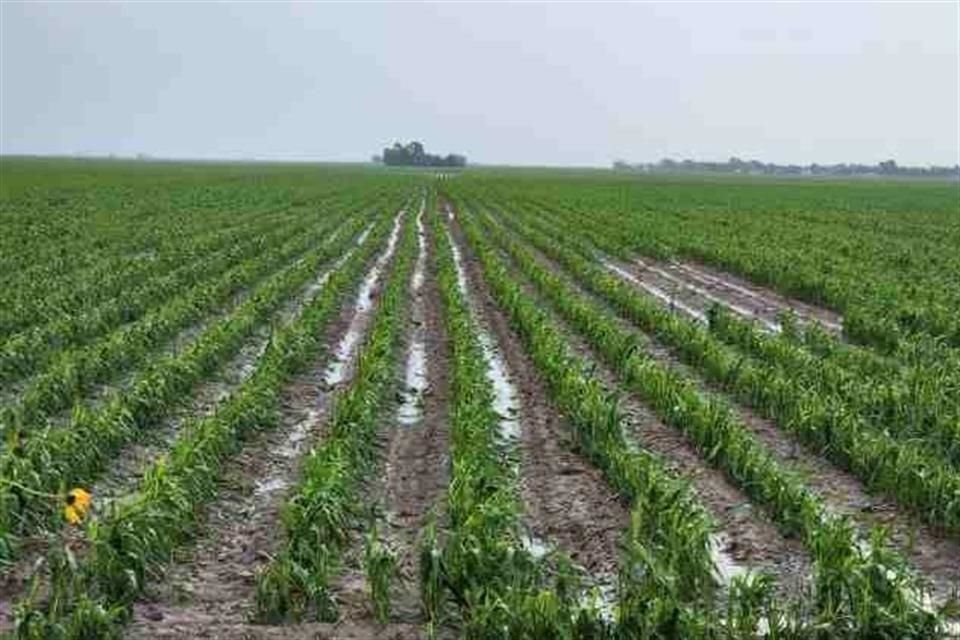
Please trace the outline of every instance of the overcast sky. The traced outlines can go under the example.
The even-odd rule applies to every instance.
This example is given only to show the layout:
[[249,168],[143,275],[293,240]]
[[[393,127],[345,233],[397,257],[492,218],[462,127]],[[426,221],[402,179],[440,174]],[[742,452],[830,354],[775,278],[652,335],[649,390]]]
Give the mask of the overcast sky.
[[97,3],[23,4],[4,1],[0,9],[0,147],[3,154],[148,154],[167,157],[364,160],[394,139],[419,139],[433,152],[460,152],[481,163],[607,165],[615,158],[650,162],[665,156],[724,160],[732,155],[781,162],[873,162],[892,157],[902,164],[955,164],[960,158],[960,4],[613,4],[553,5],[303,4]]

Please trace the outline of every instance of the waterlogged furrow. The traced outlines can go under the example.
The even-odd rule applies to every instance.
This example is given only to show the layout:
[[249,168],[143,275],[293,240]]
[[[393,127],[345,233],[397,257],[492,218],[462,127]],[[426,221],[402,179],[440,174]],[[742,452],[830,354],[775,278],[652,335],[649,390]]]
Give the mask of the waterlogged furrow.
[[345,334],[336,347],[333,360],[327,368],[324,379],[327,385],[332,387],[341,383],[352,374],[348,368],[354,360],[353,356],[370,320],[370,311],[373,305],[377,286],[381,277],[381,273],[392,258],[396,247],[404,216],[400,214],[395,221],[388,242],[387,249],[377,260],[374,266],[364,279],[356,299],[355,308],[357,312],[354,316]]
[[[56,505],[42,499],[25,499],[24,488],[33,491],[56,491],[61,486],[89,483],[122,446],[135,439],[141,430],[161,419],[172,404],[181,400],[194,384],[205,377],[240,347],[262,321],[317,272],[319,265],[342,253],[342,248],[353,234],[349,233],[338,243],[321,247],[310,254],[310,258],[274,275],[258,291],[220,322],[213,325],[184,352],[161,360],[140,374],[135,382],[121,394],[116,394],[97,412],[76,412],[68,426],[45,430],[27,441],[22,448],[5,451],[0,461],[3,477],[13,481],[0,488],[1,530],[6,540],[15,532],[27,533],[58,517]],[[358,230],[363,221],[355,220],[348,223]]]
[[687,300],[705,313],[712,304],[720,305],[746,319],[751,319],[758,323],[764,330],[774,333],[780,333],[782,329],[781,323],[768,316],[765,307],[749,309],[733,300],[716,295],[702,286],[687,281],[673,274],[651,262],[636,258],[634,262],[637,268],[636,273],[645,281],[651,281],[670,291],[673,297],[678,297]]
[[639,287],[661,302],[667,305],[671,310],[678,309],[695,319],[703,323],[708,323],[707,313],[695,308],[678,299],[663,289],[640,278],[625,268],[611,261],[604,261],[603,265],[613,273]]
[[444,327],[436,266],[436,253],[432,227],[429,236],[422,219],[434,201],[427,192],[418,217],[418,256],[411,282],[416,292],[407,320],[407,362],[397,372],[397,379],[410,379],[411,357],[421,343],[424,353],[422,391],[417,399],[416,421],[411,423],[403,418],[415,414],[412,410],[405,411],[410,393],[404,395],[395,415],[399,426],[381,431],[382,447],[386,452],[381,472],[375,474],[378,479],[368,490],[369,500],[382,502],[383,517],[377,519],[378,535],[370,540],[382,541],[383,548],[390,550],[396,559],[395,580],[390,593],[390,624],[418,624],[417,638],[423,635],[424,614],[422,585],[417,579],[421,566],[421,545],[426,529],[445,521],[444,499],[450,472],[450,431],[451,409],[449,402],[451,369],[449,337]]
[[525,529],[520,541],[534,558],[552,554],[567,561],[602,612],[609,614],[615,600],[608,597],[616,590],[616,578],[620,565],[620,539],[630,523],[629,511],[595,466],[570,445],[570,424],[550,395],[538,371],[512,327],[486,286],[474,257],[461,251],[467,247],[460,237],[452,247],[462,258],[460,265],[465,268],[471,291],[469,299],[481,322],[490,330],[517,390],[518,411],[515,417],[520,429],[508,439],[501,437],[508,455],[515,460],[519,495],[523,509],[522,522]]
[[739,283],[730,275],[710,272],[706,268],[687,263],[678,262],[670,265],[671,272],[678,277],[683,274],[687,284],[695,287],[709,299],[714,300],[708,293],[712,292],[720,303],[727,304],[734,310],[738,299],[753,303],[749,308],[736,311],[747,317],[763,312],[767,313],[767,320],[773,322],[776,316],[785,313],[792,313],[807,323],[820,325],[831,333],[839,335],[843,330],[841,318],[825,310],[813,309],[802,303],[783,298],[771,292],[766,292],[745,283]]
[[214,414],[183,426],[171,452],[145,473],[138,491],[117,502],[89,533],[91,546],[72,578],[72,585],[54,581],[56,609],[29,598],[22,604],[23,622],[37,635],[62,623],[82,624],[98,637],[110,633],[113,621],[108,610],[126,609],[141,592],[149,576],[169,560],[171,551],[190,537],[197,526],[196,512],[217,493],[218,479],[228,459],[237,452],[244,440],[260,430],[275,427],[280,415],[279,402],[284,386],[321,348],[322,330],[338,308],[346,288],[358,281],[364,264],[378,243],[367,243],[330,277],[325,288],[294,321],[276,330],[252,377],[248,378]]
[[[322,382],[329,352],[325,348],[285,384],[280,400],[280,415],[276,428],[253,435],[223,469],[226,481],[207,510],[208,516],[188,554],[168,570],[165,581],[136,603],[130,637],[195,637],[226,625],[241,625],[252,615],[257,565],[276,554],[283,539],[276,533],[285,496],[295,479],[308,445],[320,441],[336,390]],[[324,344],[330,344],[342,333],[352,317],[362,313],[356,306],[346,305],[324,331]],[[365,232],[358,241],[319,282],[325,282],[366,240]],[[378,260],[366,273],[384,272]],[[393,246],[383,249],[381,257],[393,251]],[[205,558],[218,558],[216,563],[205,562]]]
[[486,367],[486,375],[494,392],[493,409],[499,417],[498,421],[500,437],[506,443],[515,443],[520,434],[519,408],[520,404],[516,387],[513,383],[501,353],[495,346],[488,329],[483,323],[476,307],[473,295],[471,295],[460,249],[446,230],[448,242],[450,246],[457,277],[457,283],[462,295],[471,309],[477,329],[477,339],[481,347]]
[[423,416],[423,398],[427,384],[426,325],[424,295],[424,273],[426,266],[426,235],[423,223],[423,218],[426,207],[425,199],[417,215],[416,225],[418,252],[411,281],[411,289],[413,296],[413,304],[411,314],[412,327],[405,367],[404,386],[400,393],[400,405],[397,411],[398,422],[406,426],[413,426],[419,423]]
[[[558,280],[536,264],[534,260],[501,232],[498,238],[545,292],[570,315],[633,387],[644,393],[667,420],[685,430],[716,463],[724,466],[733,477],[740,478],[760,501],[768,504],[785,529],[799,531],[817,560],[816,593],[821,608],[813,612],[820,618],[827,616],[830,620],[851,603],[857,603],[850,611],[854,628],[861,629],[892,623],[878,618],[871,611],[898,611],[895,629],[901,632],[936,628],[936,617],[925,613],[919,603],[919,586],[902,568],[902,561],[884,549],[881,540],[874,538],[868,543],[857,538],[843,519],[835,518],[801,482],[779,468],[775,457],[721,406],[706,404],[680,379],[641,354],[631,336],[604,316],[605,310],[583,301],[575,302],[575,297]],[[875,578],[862,582],[858,576],[872,574],[883,577],[878,585]],[[829,607],[823,608],[825,595],[833,599]],[[849,567],[856,562],[864,568],[852,572]]]
[[[324,621],[336,616],[335,581],[342,570],[343,554],[353,541],[349,528],[358,524],[363,515],[357,507],[357,496],[362,483],[376,465],[378,418],[390,391],[405,302],[405,291],[411,272],[415,242],[414,226],[406,215],[400,215],[395,222],[386,251],[379,258],[363,283],[355,307],[355,317],[372,316],[359,325],[351,321],[348,331],[358,330],[354,343],[364,340],[358,353],[340,348],[338,361],[342,388],[333,399],[330,417],[324,428],[322,443],[312,449],[303,463],[301,482],[287,501],[284,542],[269,564],[259,572],[256,591],[257,617],[270,622],[301,618],[309,610]],[[375,606],[389,611],[390,554],[381,558],[388,563],[379,573],[367,575]],[[375,286],[392,259],[395,251],[396,259],[379,296],[374,296]],[[375,529],[368,534],[377,537]]]
[[[422,546],[420,571],[423,608],[429,622],[428,631],[443,626],[448,602],[454,603],[462,617],[462,630],[466,637],[566,637],[576,626],[588,637],[607,628],[597,608],[581,601],[582,587],[568,560],[557,554],[544,557],[523,532],[515,463],[504,455],[499,415],[494,409],[494,389],[488,374],[490,365],[478,336],[480,330],[463,285],[465,274],[456,267],[451,241],[438,215],[433,215],[431,224],[436,247],[438,276],[447,332],[451,342],[451,452],[452,472],[447,498],[449,525],[441,546],[433,526],[427,529]],[[545,572],[546,566],[553,566],[556,573]]]
[[112,331],[118,327],[136,321],[148,312],[162,307],[189,286],[202,283],[271,246],[276,246],[308,230],[307,221],[294,219],[284,224],[251,228],[243,236],[222,238],[215,246],[197,248],[204,258],[177,265],[159,265],[158,269],[174,267],[169,270],[145,275],[121,297],[110,300],[107,304],[72,315],[66,312],[57,320],[10,337],[0,349],[0,381],[9,384],[32,375],[54,362],[58,355],[69,350],[74,350]]
[[152,352],[180,330],[241,292],[259,277],[280,265],[307,251],[335,227],[336,222],[332,221],[310,234],[299,235],[267,252],[252,253],[251,257],[225,272],[217,271],[213,279],[199,283],[161,308],[86,347],[61,353],[50,369],[33,378],[13,406],[4,408],[3,419],[6,429],[28,432],[36,428],[47,417],[68,407],[96,384],[124,369],[135,366],[147,358]]

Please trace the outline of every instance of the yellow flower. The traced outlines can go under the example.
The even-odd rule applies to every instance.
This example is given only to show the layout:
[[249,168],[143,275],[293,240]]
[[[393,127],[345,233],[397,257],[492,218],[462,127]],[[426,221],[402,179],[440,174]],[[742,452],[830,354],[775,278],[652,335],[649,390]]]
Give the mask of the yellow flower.
[[67,493],[66,500],[66,505],[64,511],[65,518],[71,524],[75,525],[80,523],[89,509],[92,503],[92,495],[88,492],[81,488],[76,488]]

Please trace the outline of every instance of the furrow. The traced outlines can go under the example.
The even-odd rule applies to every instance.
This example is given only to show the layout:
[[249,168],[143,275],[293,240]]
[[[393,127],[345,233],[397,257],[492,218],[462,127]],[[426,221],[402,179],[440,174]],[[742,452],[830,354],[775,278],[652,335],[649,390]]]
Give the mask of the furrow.
[[[368,329],[382,274],[394,254],[402,214],[396,218],[388,243],[363,279],[353,304],[342,308],[339,315],[325,331],[323,356],[314,359],[308,369],[294,377],[282,392],[279,426],[253,437],[223,470],[224,486],[206,511],[207,516],[196,542],[172,568],[164,580],[135,605],[129,637],[191,637],[212,631],[222,624],[240,624],[252,617],[257,567],[269,561],[283,541],[276,531],[287,493],[297,479],[302,458],[309,447],[323,439],[323,428],[329,417],[332,399],[339,389],[350,382],[357,355],[354,340],[346,337],[353,331],[360,341]],[[330,373],[334,363],[342,375],[333,380]],[[349,258],[348,253],[337,262],[341,264]]]
[[460,276],[480,327],[480,336],[488,334],[505,366],[503,373],[491,373],[491,381],[502,387],[496,405],[502,418],[501,431],[505,440],[514,444],[517,450],[520,492],[525,512],[524,523],[530,532],[525,545],[536,556],[556,546],[587,572],[588,582],[606,591],[614,587],[619,566],[619,542],[629,523],[629,512],[615,492],[607,485],[599,471],[572,450],[568,425],[549,399],[540,377],[490,292],[478,265],[455,220],[450,217],[452,245]]

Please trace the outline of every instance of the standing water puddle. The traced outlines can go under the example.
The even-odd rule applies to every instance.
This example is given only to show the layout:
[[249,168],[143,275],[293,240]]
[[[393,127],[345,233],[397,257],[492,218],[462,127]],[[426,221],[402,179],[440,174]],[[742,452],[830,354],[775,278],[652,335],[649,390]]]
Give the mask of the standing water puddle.
[[793,311],[808,322],[821,324],[826,329],[836,332],[842,332],[842,324],[825,318],[819,317],[809,311],[803,306],[796,308],[796,303],[789,300],[779,300],[773,302],[762,294],[758,292],[739,285],[735,282],[718,277],[703,271],[691,265],[682,263],[673,263],[672,267],[683,272],[692,279],[698,281],[707,286],[712,286],[734,292],[756,301],[760,306],[771,307],[784,307]]
[[735,577],[747,575],[749,573],[749,569],[738,563],[726,550],[728,546],[728,541],[726,536],[722,533],[717,533],[710,536],[710,546],[709,550],[714,567],[714,576],[721,585],[726,586],[730,584]]
[[636,263],[644,269],[655,274],[668,281],[677,287],[687,289],[712,302],[727,308],[743,318],[758,321],[765,330],[775,333],[780,333],[782,329],[781,325],[767,320],[757,315],[755,311],[719,297],[706,289],[690,282],[685,281],[673,274],[665,270],[637,258]]
[[607,260],[602,260],[603,266],[620,277],[643,289],[656,298],[669,305],[671,309],[676,308],[702,322],[707,323],[707,315],[685,304],[660,288],[643,281],[623,268]]
[[402,210],[395,220],[386,250],[379,257],[365,278],[359,292],[354,306],[355,312],[346,333],[341,340],[334,354],[335,358],[325,372],[324,381],[329,386],[334,386],[342,382],[345,376],[346,365],[350,361],[368,321],[368,311],[372,308],[374,291],[382,271],[386,264],[391,258],[395,250],[399,235],[400,227],[404,213]]
[[422,293],[426,258],[426,238],[422,220],[426,202],[422,202],[416,222],[418,238],[418,253],[411,285],[414,296],[412,315],[413,326],[411,343],[406,364],[405,387],[400,396],[401,404],[398,410],[398,420],[401,424],[409,426],[419,423],[423,414],[422,401],[427,385],[425,327]]
[[[276,451],[276,455],[286,460],[292,459],[298,456],[307,437],[321,417],[321,412],[315,408],[308,411],[307,415],[294,426],[283,443]],[[257,481],[253,495],[261,496],[289,488],[290,481],[283,472],[277,472]]]
[[[586,580],[580,595],[581,604],[597,611],[602,619],[608,622],[614,620],[618,593],[616,579],[612,576],[600,576],[592,575],[580,565],[574,563],[574,567],[579,575]],[[546,557],[555,550],[549,543],[536,536],[531,532],[526,532],[520,536],[520,542],[523,549],[535,560],[540,561]]]
[[[296,423],[287,436],[283,443],[274,452],[276,456],[288,460],[296,458],[301,452],[302,448],[308,437],[322,417],[322,413],[317,406],[309,410],[304,418]],[[254,491],[254,495],[261,496],[289,488],[290,481],[281,468],[272,474],[257,481]],[[321,276],[311,288],[314,296],[337,270],[349,259],[355,248],[352,248],[335,262],[334,266]],[[362,245],[366,241],[372,225],[366,228],[357,239],[356,247]],[[394,232],[399,228],[395,225]],[[391,244],[387,251],[391,250]]]
[[[129,490],[129,483],[139,478],[142,468],[162,451],[168,450],[173,446],[188,415],[194,418],[212,415],[235,390],[254,374],[261,358],[270,344],[271,335],[262,329],[257,332],[254,340],[241,347],[238,353],[224,368],[224,372],[205,383],[197,390],[194,410],[166,422],[151,433],[155,441],[131,449],[95,487],[96,494],[106,503]],[[325,284],[350,256],[355,249],[351,248],[329,268],[283,306],[276,314],[282,325],[291,322],[302,308],[314,300]],[[299,449],[299,442],[305,438],[316,419],[316,415],[296,425],[280,455],[291,458]],[[286,480],[266,478],[258,482],[254,490],[258,495],[286,487]],[[371,224],[358,236],[357,247],[364,242],[371,229]],[[330,239],[335,238],[340,231],[336,230]]]
[[470,293],[460,251],[448,230],[448,237],[452,251],[459,287],[472,310],[478,331],[478,340],[487,362],[487,377],[493,387],[494,395],[494,409],[500,417],[500,434],[505,440],[512,441],[517,439],[520,433],[518,392],[510,379],[506,365],[500,353],[496,348],[489,334],[481,324]]

